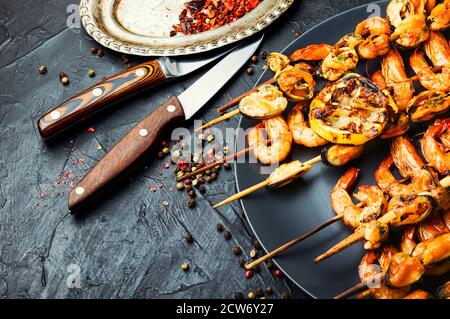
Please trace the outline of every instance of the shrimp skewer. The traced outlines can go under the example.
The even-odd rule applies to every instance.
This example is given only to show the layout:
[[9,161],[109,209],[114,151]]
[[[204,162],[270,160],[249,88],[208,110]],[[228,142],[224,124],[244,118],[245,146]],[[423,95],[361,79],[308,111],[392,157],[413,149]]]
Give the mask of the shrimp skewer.
[[441,31],[450,27],[450,0],[444,0],[443,2],[439,4],[431,10],[430,14],[427,19],[427,25],[428,23],[430,29],[434,31]]
[[429,127],[425,133],[421,141],[421,146],[422,152],[427,162],[441,174],[450,174],[450,149],[446,145],[439,142],[437,140],[441,135],[445,133],[450,134],[450,118],[445,119],[439,119],[434,122],[434,124]]

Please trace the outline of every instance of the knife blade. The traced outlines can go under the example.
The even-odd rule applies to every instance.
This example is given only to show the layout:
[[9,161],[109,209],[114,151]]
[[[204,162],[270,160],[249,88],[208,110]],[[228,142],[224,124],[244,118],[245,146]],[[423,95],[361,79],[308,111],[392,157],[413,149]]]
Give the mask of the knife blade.
[[46,139],[56,136],[77,124],[91,117],[100,111],[105,109],[111,105],[162,82],[184,76],[197,70],[218,59],[231,51],[233,47],[213,54],[201,54],[194,57],[172,59],[174,58],[164,57],[140,64],[108,78],[98,83],[69,99],[40,117],[38,121],[38,129],[41,136]]
[[121,176],[135,164],[149,155],[156,145],[159,137],[167,127],[181,123],[189,119],[211,99],[248,60],[258,47],[264,37],[262,36],[249,43],[244,43],[231,52],[178,97],[174,96],[149,114],[115,145],[70,192],[68,203],[70,212],[74,213]]

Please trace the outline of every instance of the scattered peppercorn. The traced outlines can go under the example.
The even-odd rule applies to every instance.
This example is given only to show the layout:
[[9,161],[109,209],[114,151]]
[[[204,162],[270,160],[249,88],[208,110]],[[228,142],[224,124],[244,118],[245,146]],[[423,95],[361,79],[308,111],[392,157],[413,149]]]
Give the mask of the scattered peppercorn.
[[260,288],[256,288],[254,291],[256,296],[258,297],[262,297],[264,293],[262,289]]
[[168,207],[169,206],[169,202],[167,201],[163,201],[163,205],[164,207]]
[[157,158],[159,159],[163,159],[165,157],[163,152],[161,151],[157,153]]
[[262,247],[259,241],[255,241],[253,247],[254,245],[254,248],[258,250],[262,248]]
[[224,163],[223,167],[224,167],[225,170],[230,170],[231,169],[231,165],[228,163]]
[[246,73],[249,75],[253,75],[254,73],[254,69],[251,67],[249,67],[246,69]]
[[104,56],[104,51],[101,49],[99,49],[97,53],[97,56],[102,57]]
[[272,295],[273,293],[273,289],[270,287],[268,287],[266,288],[266,292],[268,295]]
[[204,185],[200,185],[199,188],[200,193],[202,194],[206,193],[206,187]]
[[92,69],[88,69],[87,74],[91,77],[95,77],[96,74],[94,70]]
[[256,64],[257,62],[258,64],[259,58],[258,60],[258,56],[254,55],[251,57],[251,62]]
[[301,32],[298,32],[298,31],[294,33],[294,37],[297,38],[301,36]]
[[181,268],[182,270],[187,272],[189,270],[189,266],[188,263],[183,263],[181,266]]
[[237,292],[236,294],[235,292],[234,298],[237,299],[243,299],[243,294],[241,292]]
[[226,240],[230,240],[232,236],[231,232],[227,230],[224,232],[224,237]]
[[196,203],[195,199],[191,198],[192,199],[189,199],[187,203],[188,207],[192,208],[195,207]]
[[240,259],[239,264],[241,268],[244,268],[246,263],[244,259]]
[[274,268],[274,264],[271,262],[267,262],[266,265],[268,269],[269,270],[273,270]]
[[257,251],[254,249],[250,251],[250,257],[253,258],[257,257]]
[[98,52],[98,48],[94,47],[93,46],[90,50],[92,54],[97,54]]
[[273,271],[273,275],[278,278],[280,278],[284,275],[283,274],[281,271],[282,270],[276,269]]
[[38,70],[41,75],[46,74],[47,72],[47,67],[45,65],[41,65]]
[[184,188],[184,183],[180,182],[176,184],[176,188],[179,190],[183,190]]
[[193,236],[190,234],[189,234],[185,236],[185,239],[188,244],[194,243],[193,242]]
[[254,271],[250,269],[251,270],[246,270],[245,273],[245,277],[248,279],[252,278],[254,275]]
[[260,50],[259,55],[261,58],[265,60],[267,58],[267,54],[264,50]]
[[286,291],[282,293],[282,299],[291,299],[291,294],[287,291]]
[[223,225],[219,223],[219,224],[216,225],[216,229],[218,232],[222,232],[224,229]]
[[248,294],[248,298],[251,299],[255,299],[256,297],[254,292],[249,292]]
[[190,190],[188,193],[188,196],[192,199],[196,198],[196,194],[194,190]]
[[64,77],[59,81],[64,85],[66,85],[70,83],[70,81],[68,77]]
[[240,255],[241,253],[241,248],[238,246],[233,246],[232,249],[232,253],[236,255]]

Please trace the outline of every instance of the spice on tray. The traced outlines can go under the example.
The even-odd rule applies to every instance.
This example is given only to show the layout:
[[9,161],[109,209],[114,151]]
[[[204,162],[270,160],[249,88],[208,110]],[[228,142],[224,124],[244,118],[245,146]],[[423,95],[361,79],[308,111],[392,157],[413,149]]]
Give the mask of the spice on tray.
[[179,24],[173,26],[173,31],[169,34],[173,37],[177,33],[181,33],[186,35],[199,33],[219,27],[237,20],[256,7],[263,0],[193,0],[185,2],[184,7],[179,17]]
[[232,253],[236,255],[240,255],[241,253],[241,248],[238,246],[233,246],[232,249]]
[[280,278],[284,275],[283,274],[281,271],[282,270],[276,269],[273,271],[273,275],[278,278]]
[[253,292],[249,292],[248,294],[248,298],[251,299],[255,299],[256,297],[255,293]]
[[250,269],[251,270],[246,270],[245,273],[245,277],[248,279],[252,278],[254,275],[254,271]]
[[235,292],[234,298],[240,300],[238,299],[243,299],[243,294],[241,292],[237,292],[236,294]]
[[88,69],[87,74],[91,77],[95,77],[96,74],[94,70],[92,69]]
[[47,73],[47,67],[45,65],[41,65],[38,70],[41,75],[42,75],[46,73]]
[[272,295],[273,293],[273,289],[271,287],[267,287],[266,290],[265,290],[268,295]]
[[100,49],[98,49],[97,56],[99,57],[103,57],[104,55],[104,50]]
[[255,64],[257,64],[259,60],[257,55],[253,55],[251,58],[251,62]]
[[230,231],[226,230],[224,233],[224,237],[226,240],[230,240],[232,236]]
[[183,263],[181,266],[182,270],[187,272],[189,269],[189,264],[187,263]]
[[222,232],[224,229],[223,225],[219,223],[219,224],[216,225],[216,229],[218,232]]
[[91,53],[96,55],[98,52],[98,48],[94,47],[93,46],[90,50]]
[[254,74],[254,70],[253,67],[249,67],[246,69],[246,73],[249,75],[253,75]]
[[185,239],[188,244],[194,243],[193,242],[193,236],[190,234],[189,234],[185,236]]

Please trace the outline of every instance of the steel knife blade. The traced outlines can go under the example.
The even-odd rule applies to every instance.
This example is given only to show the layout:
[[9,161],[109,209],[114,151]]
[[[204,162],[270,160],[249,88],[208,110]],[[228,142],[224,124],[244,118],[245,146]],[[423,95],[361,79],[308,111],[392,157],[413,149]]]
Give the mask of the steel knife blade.
[[115,75],[105,79],[71,98],[44,114],[38,121],[38,129],[41,136],[46,139],[56,136],[77,124],[92,117],[92,116],[108,107],[133,95],[166,81],[184,76],[197,70],[222,57],[235,48],[235,47],[228,47],[213,54],[202,54],[191,57],[174,58],[164,57],[140,64]]
[[156,145],[159,137],[166,128],[189,119],[215,95],[248,60],[258,47],[262,40],[263,36],[248,42],[244,43],[231,52],[191,86],[178,96],[174,96],[149,114],[118,142],[69,193],[69,212],[74,213],[110,185],[131,168],[135,164],[149,155]]

